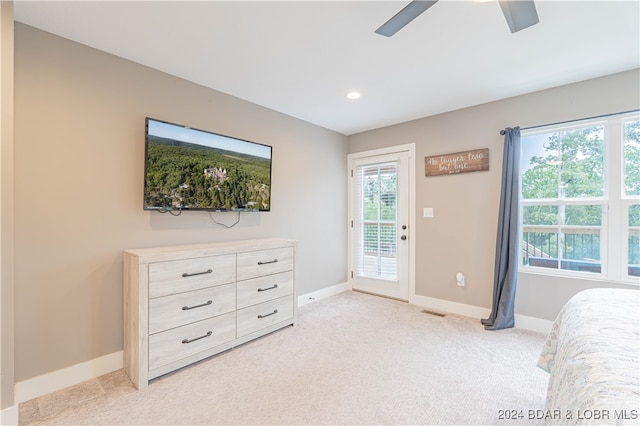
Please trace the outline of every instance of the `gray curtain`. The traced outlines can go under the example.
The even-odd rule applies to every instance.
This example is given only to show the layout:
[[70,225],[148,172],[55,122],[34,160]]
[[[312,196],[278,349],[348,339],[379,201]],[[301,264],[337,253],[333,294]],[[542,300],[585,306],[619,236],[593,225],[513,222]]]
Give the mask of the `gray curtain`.
[[505,136],[503,158],[502,185],[497,234],[492,313],[489,318],[480,320],[487,330],[496,330],[514,327],[514,306],[516,290],[518,265],[519,260],[518,253],[519,234],[518,230],[519,212],[519,180],[520,146],[520,127],[505,128]]

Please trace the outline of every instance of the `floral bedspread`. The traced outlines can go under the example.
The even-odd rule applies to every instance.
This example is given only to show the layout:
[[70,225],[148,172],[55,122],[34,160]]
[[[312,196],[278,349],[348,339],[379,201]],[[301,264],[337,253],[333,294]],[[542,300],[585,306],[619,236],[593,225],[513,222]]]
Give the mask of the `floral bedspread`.
[[538,362],[539,367],[550,373],[546,404],[545,418],[549,424],[640,424],[640,291],[617,289],[592,289],[580,292],[567,302],[557,317],[547,338]]

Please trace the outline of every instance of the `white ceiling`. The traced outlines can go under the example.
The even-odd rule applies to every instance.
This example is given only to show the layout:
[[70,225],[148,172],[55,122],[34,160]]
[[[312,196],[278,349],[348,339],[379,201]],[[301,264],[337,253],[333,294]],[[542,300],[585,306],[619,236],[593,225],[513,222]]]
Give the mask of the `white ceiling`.
[[[640,67],[640,1],[564,1],[540,0],[536,2],[540,23],[515,34],[510,33],[497,1],[482,2],[441,0],[390,39],[376,34],[374,30],[406,5],[408,1],[176,1],[39,1],[15,0],[15,20],[347,135],[478,104]],[[359,90],[363,96],[354,102],[344,96],[350,90]]]

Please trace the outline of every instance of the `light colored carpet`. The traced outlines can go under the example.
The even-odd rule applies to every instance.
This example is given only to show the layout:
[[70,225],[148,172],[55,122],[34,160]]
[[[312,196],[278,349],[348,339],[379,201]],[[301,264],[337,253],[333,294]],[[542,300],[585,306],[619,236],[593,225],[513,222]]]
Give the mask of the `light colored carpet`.
[[[346,292],[299,308],[299,326],[285,329],[157,379],[145,391],[137,391],[121,370],[19,405],[21,424],[107,424],[152,425],[171,424],[194,425],[231,424],[505,424],[543,423],[529,420],[529,410],[543,410],[548,376],[535,365],[546,336],[521,329],[485,331],[478,320],[454,315],[440,317],[421,312],[421,308],[401,302],[353,292]],[[499,418],[504,410],[515,410],[523,416],[512,421]]]

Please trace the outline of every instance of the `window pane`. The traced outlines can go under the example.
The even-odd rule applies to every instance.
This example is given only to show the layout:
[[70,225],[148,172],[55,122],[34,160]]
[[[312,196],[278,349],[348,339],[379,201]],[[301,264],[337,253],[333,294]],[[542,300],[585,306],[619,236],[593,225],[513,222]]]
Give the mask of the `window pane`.
[[396,209],[397,177],[395,166],[376,166],[364,170],[362,178],[363,203],[364,213],[363,218],[366,220],[383,220],[396,221]]
[[363,217],[364,220],[377,220],[379,216],[379,197],[378,174],[376,169],[370,169],[364,171],[362,186]]
[[396,256],[396,243],[397,239],[396,234],[396,228],[395,223],[388,225],[381,225],[380,231],[381,235],[380,240],[380,253],[384,255],[391,256]]
[[628,275],[640,277],[640,205],[636,204],[629,207],[628,218],[629,229],[628,236]]
[[523,224],[528,225],[558,225],[558,206],[525,206],[523,209]]
[[561,205],[559,206],[524,206],[523,211],[523,239],[521,250],[522,264],[530,266],[586,272],[601,273],[600,254],[600,237],[602,218],[602,207],[598,205]]
[[557,229],[559,214],[559,206],[523,206],[522,244],[521,249],[522,265],[557,268],[557,244],[558,238]]
[[521,195],[523,199],[537,199],[558,198],[558,166],[560,163],[560,156],[556,145],[552,145],[548,142],[554,137],[555,133],[548,133],[548,134],[524,136],[522,140],[522,145],[521,171],[522,175],[521,182]]
[[602,209],[600,205],[580,205],[576,206],[563,206],[564,210],[562,223],[565,225],[584,226],[600,226],[602,223]]
[[558,268],[558,243],[558,229],[557,229],[559,214],[559,206],[523,206],[523,212],[522,239],[521,251],[522,265],[552,268]]
[[640,204],[636,204],[634,205],[629,206],[629,212],[628,223],[630,227],[640,227]]
[[379,225],[374,223],[375,224],[369,224],[365,223],[363,227],[363,249],[364,253],[369,254],[378,254],[379,244]]
[[558,233],[554,232],[537,232],[533,227],[529,228],[525,226],[523,231],[521,251],[522,265],[551,268],[558,269]]
[[604,126],[595,126],[566,131],[561,131],[540,135],[524,136],[522,146],[522,199],[562,198],[599,198],[604,196]]
[[356,270],[359,276],[363,277],[389,279],[397,279],[397,237],[396,232],[397,202],[397,163],[381,163],[372,165],[365,165],[357,168],[358,185],[358,193],[360,205],[359,216],[356,221],[360,237],[358,250]]
[[581,230],[562,232],[561,238],[562,269],[577,270],[583,270],[591,272],[600,272],[600,232],[598,228],[593,230]]
[[571,198],[602,197],[604,193],[604,126],[599,126],[580,129],[569,132],[565,132],[558,138],[562,154],[562,162],[559,166],[561,178],[559,185],[561,192],[561,198]]
[[625,195],[630,196],[636,196],[640,195],[640,119],[633,121],[624,122],[624,171]]
[[396,201],[397,187],[397,171],[395,165],[388,167],[381,170],[380,181],[381,219],[388,221],[396,221],[397,215]]
[[363,229],[363,238],[361,250],[357,268],[358,275],[364,277],[390,279],[397,279],[396,234],[396,225],[389,226],[377,223],[365,223]]
[[602,207],[599,205],[580,205],[578,206],[564,206],[561,208],[562,222],[569,227],[563,227],[563,232],[561,235],[561,253],[562,257],[561,268],[569,270],[600,273],[601,271],[600,256],[600,226],[602,222]]

